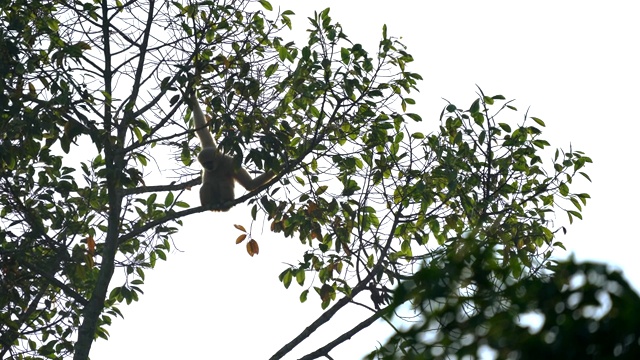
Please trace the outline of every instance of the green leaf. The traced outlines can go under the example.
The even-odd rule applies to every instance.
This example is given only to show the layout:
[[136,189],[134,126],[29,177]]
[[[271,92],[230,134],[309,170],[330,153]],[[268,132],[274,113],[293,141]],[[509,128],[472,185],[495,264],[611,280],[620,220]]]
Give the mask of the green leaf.
[[208,28],[205,34],[205,39],[208,43],[212,43],[215,40],[216,36],[216,31],[212,28]]
[[266,10],[271,11],[273,10],[273,8],[271,4],[266,0],[259,0],[260,3]]
[[276,70],[277,70],[279,65],[276,63],[269,65],[266,71],[265,72],[265,76],[268,77],[269,77],[274,74]]
[[554,246],[559,247],[566,251],[566,249],[563,243],[561,242],[554,242],[553,244]]
[[564,196],[568,196],[569,192],[569,189],[566,183],[562,182],[559,186],[559,190],[561,195]]
[[470,113],[473,114],[478,113],[480,109],[480,99],[476,99],[472,104],[469,110]]
[[157,249],[156,248],[155,253],[157,253],[158,257],[163,260],[166,261],[167,258],[165,252],[159,249]]
[[582,214],[580,212],[572,210],[567,210],[568,213],[580,219],[582,219]]
[[533,120],[539,125],[543,127],[545,127],[545,123],[540,119],[536,117],[531,117],[532,121]]
[[421,122],[422,120],[422,119],[418,114],[412,113],[407,113],[404,115],[406,115],[413,120],[417,122]]
[[184,22],[181,24],[183,29],[188,36],[192,36],[193,35],[191,27],[186,23]]
[[341,50],[341,58],[343,63],[345,64],[349,64],[350,62],[350,54],[349,49],[342,47]]
[[326,299],[328,300],[323,300],[321,304],[321,307],[324,311],[330,304],[330,299]]
[[150,194],[146,202],[147,205],[150,206],[154,204],[157,198],[157,194],[155,193],[151,193],[153,194]]
[[591,180],[589,176],[587,174],[583,172],[579,172],[579,174],[586,178],[590,183],[591,181]]
[[510,133],[511,132],[511,128],[508,124],[504,123],[498,123],[498,124],[502,130],[503,130]]
[[304,290],[300,295],[300,297],[299,298],[301,303],[302,303],[306,302],[309,290],[308,292],[308,290]]
[[301,286],[304,284],[305,280],[305,271],[301,269],[299,269],[296,273],[296,279],[297,283]]
[[571,197],[570,200],[575,207],[580,211],[582,211],[582,206],[579,201],[576,197]]
[[285,287],[286,288],[288,288],[290,286],[292,279],[292,271],[289,269],[287,269],[282,278],[282,281]]
[[535,146],[540,148],[543,149],[547,146],[551,146],[550,145],[546,140],[542,140],[538,139],[539,140],[533,140],[533,143]]
[[489,105],[493,105],[494,101],[494,99],[490,97],[486,96],[484,96],[483,99],[485,103]]
[[282,46],[278,48],[279,59],[282,61],[286,60],[289,56],[289,54],[286,48]]
[[56,20],[52,18],[47,17],[45,21],[47,25],[49,28],[50,29],[56,32],[59,30],[59,22]]
[[169,192],[165,198],[165,199],[164,203],[165,207],[169,207],[173,202],[174,200],[174,196],[172,192]]

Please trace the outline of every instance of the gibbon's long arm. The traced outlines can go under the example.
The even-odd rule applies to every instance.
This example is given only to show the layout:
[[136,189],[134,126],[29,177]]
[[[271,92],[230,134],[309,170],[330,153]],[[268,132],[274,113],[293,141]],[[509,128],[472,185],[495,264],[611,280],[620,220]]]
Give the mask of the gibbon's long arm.
[[205,117],[197,100],[192,92],[187,95],[187,100],[192,111],[194,119],[194,123],[197,135],[200,140],[202,149],[211,148],[217,151],[217,146],[215,143],[207,125]]

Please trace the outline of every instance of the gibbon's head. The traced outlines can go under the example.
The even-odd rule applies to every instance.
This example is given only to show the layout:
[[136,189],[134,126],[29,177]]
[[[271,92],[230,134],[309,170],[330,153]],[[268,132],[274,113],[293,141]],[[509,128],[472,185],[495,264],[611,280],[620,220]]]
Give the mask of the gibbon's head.
[[217,149],[211,148],[204,148],[198,155],[198,160],[203,167],[204,168],[209,171],[215,171],[218,167],[222,159],[220,158],[223,156]]

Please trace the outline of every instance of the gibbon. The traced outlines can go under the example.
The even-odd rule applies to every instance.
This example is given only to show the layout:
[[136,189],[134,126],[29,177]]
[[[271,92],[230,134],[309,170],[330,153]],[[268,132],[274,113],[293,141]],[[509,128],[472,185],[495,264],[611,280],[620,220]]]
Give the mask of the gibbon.
[[271,171],[266,172],[254,178],[241,166],[235,166],[232,157],[220,152],[209,130],[203,113],[197,100],[194,95],[194,92],[189,92],[186,97],[188,104],[191,108],[194,119],[196,133],[201,143],[202,150],[198,155],[198,160],[203,167],[202,178],[202,182],[200,190],[200,197],[201,205],[206,206],[216,205],[221,206],[219,211],[227,211],[232,207],[225,205],[235,199],[234,192],[234,180],[241,184],[246,190],[250,191],[268,182],[275,174]]

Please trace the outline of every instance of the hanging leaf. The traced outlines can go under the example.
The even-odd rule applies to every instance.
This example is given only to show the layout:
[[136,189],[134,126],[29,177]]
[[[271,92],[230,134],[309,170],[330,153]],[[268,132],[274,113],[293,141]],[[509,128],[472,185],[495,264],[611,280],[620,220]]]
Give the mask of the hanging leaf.
[[92,256],[95,254],[95,250],[96,244],[94,239],[91,235],[87,238],[88,254]]
[[239,244],[245,240],[247,236],[246,234],[243,234],[239,236],[236,240],[236,244]]
[[299,298],[301,303],[304,303],[307,299],[308,293],[309,291],[307,290],[305,290],[301,293]]
[[253,239],[246,244],[248,254],[253,257],[255,255],[259,254],[259,247],[257,242]]

